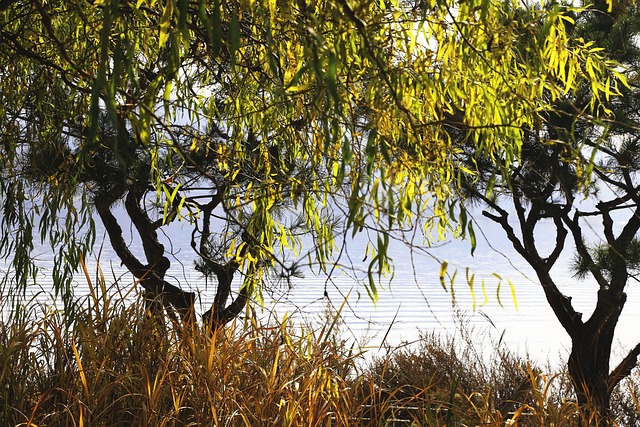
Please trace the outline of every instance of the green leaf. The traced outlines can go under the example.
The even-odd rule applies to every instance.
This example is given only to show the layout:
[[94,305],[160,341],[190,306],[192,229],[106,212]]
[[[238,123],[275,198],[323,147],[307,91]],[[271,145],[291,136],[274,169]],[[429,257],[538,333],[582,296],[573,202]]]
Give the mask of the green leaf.
[[379,259],[379,255],[377,253],[372,259],[368,267],[368,280],[369,286],[366,286],[367,293],[370,299],[374,304],[378,301],[378,293],[377,288],[375,282],[373,271],[374,265],[376,265]]
[[468,226],[468,232],[471,244],[471,255],[473,256],[476,249],[477,244],[475,232],[473,226],[473,221],[469,221]]
[[367,175],[371,175],[374,166],[375,160],[376,150],[375,146],[377,139],[377,133],[375,129],[371,129],[368,134],[367,143],[366,147],[365,147]]
[[187,18],[189,15],[189,6],[190,0],[178,0],[179,17],[178,22],[178,28],[183,35],[184,38],[188,37],[187,22]]
[[328,58],[327,71],[325,77],[325,81],[328,88],[330,94],[334,101],[336,105],[340,105],[340,97],[338,92],[337,79],[337,73],[338,63],[337,58],[334,52],[330,51],[328,54]]
[[476,298],[474,288],[474,284],[475,274],[471,274],[471,276],[469,276],[469,274],[470,270],[468,266],[466,269],[466,273],[467,283],[469,287],[472,300],[472,311],[475,312],[476,310]]
[[517,300],[515,287],[510,279],[508,282],[511,292],[512,298],[516,311],[518,311],[518,304]]
[[163,9],[163,13],[160,19],[159,26],[159,47],[162,48],[166,43],[169,37],[169,32],[174,11],[173,2],[175,0],[166,0],[165,5]]
[[240,43],[240,28],[238,14],[237,10],[231,10],[231,19],[229,27],[229,43],[232,63],[235,64],[237,58],[236,57],[237,50],[239,49]]

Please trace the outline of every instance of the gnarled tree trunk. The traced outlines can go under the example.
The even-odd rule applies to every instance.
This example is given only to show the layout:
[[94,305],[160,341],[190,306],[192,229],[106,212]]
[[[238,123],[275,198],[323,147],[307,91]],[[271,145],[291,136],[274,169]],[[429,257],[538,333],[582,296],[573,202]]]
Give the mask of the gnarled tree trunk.
[[140,236],[148,263],[141,262],[129,249],[123,236],[122,229],[111,210],[111,205],[125,195],[125,189],[121,187],[108,194],[104,194],[95,201],[96,209],[104,225],[114,250],[126,268],[138,279],[139,283],[145,290],[145,297],[147,308],[152,315],[160,315],[164,309],[172,319],[177,320],[176,312],[184,322],[190,322],[194,321],[194,310],[195,294],[181,289],[165,280],[165,275],[170,266],[170,261],[164,254],[164,247],[158,240],[156,230],[158,226],[151,222],[139,205],[141,193],[129,190],[126,197],[125,204],[127,212]]
[[610,372],[610,359],[615,329],[626,298],[624,292],[616,296],[602,290],[598,292],[598,301],[596,309],[590,320],[571,332],[572,348],[568,363],[568,370],[576,392],[577,401],[580,407],[595,409],[602,417],[608,417],[610,409],[610,400],[613,389],[619,380],[615,381]]

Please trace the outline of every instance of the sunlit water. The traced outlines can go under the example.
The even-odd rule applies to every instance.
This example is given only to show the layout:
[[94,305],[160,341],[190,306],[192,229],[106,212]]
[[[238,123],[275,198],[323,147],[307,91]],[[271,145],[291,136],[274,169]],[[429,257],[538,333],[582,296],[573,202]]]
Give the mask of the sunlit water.
[[[470,255],[468,242],[452,242],[426,250],[426,254],[411,253],[400,243],[392,243],[395,271],[393,277],[382,278],[377,303],[373,303],[365,291],[366,274],[337,270],[329,278],[308,272],[303,279],[294,279],[291,289],[278,288],[264,294],[264,306],[254,304],[256,313],[264,319],[281,320],[287,315],[298,322],[309,322],[320,328],[329,305],[334,311],[345,303],[342,312],[344,320],[341,330],[346,338],[366,344],[369,351],[375,352],[382,348],[416,340],[422,330],[454,334],[462,323],[480,336],[488,333],[505,347],[522,354],[527,353],[535,359],[557,363],[566,360],[570,340],[555,318],[532,271],[507,243],[501,231],[494,225],[479,218],[485,237],[479,239],[474,256]],[[207,284],[194,269],[187,234],[176,229],[171,236],[173,259],[170,274],[174,283],[198,292],[200,314],[207,309],[213,297],[214,284]],[[572,256],[569,250],[552,271],[562,291],[572,296],[574,305],[587,318],[594,307],[596,287],[593,281],[580,282],[572,277],[569,266]],[[636,325],[640,319],[640,294],[636,283],[631,283],[628,290],[628,301],[618,327],[614,363],[622,358],[624,350],[632,348],[640,338]],[[133,286],[133,278],[125,272],[106,242],[98,260],[108,282],[117,276],[122,289]],[[365,242],[361,239],[348,242],[349,256],[356,268],[366,269],[367,262],[362,262],[365,252]],[[43,248],[39,254],[44,273],[39,284],[46,291],[52,283],[46,273],[51,270],[53,257]],[[450,284],[452,274],[457,271],[452,297],[451,288],[443,289],[439,277],[441,259],[449,262],[446,284]],[[87,280],[79,275],[76,280],[76,293],[81,296],[89,291]],[[467,267],[470,275],[475,274],[473,295],[467,283]],[[90,273],[96,272],[96,255],[87,262]],[[132,251],[142,253],[141,248],[132,240]],[[542,233],[538,240],[556,237],[551,232],[547,237]],[[515,294],[514,298],[508,280],[512,283]],[[482,289],[483,279],[486,293]]]

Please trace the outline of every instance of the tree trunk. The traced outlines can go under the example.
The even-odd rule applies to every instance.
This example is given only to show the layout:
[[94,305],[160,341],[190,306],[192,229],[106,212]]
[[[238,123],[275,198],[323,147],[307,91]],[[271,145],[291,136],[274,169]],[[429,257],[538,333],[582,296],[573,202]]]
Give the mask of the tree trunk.
[[156,232],[147,216],[137,205],[138,201],[135,194],[129,192],[125,201],[128,214],[139,233],[148,263],[144,264],[131,252],[123,236],[122,228],[111,211],[111,205],[124,194],[125,190],[121,188],[95,202],[96,209],[107,231],[112,247],[126,268],[139,280],[139,284],[145,289],[146,308],[154,315],[160,315],[165,308],[168,314],[177,320],[173,311],[177,312],[183,321],[190,322],[194,320],[194,313],[195,293],[187,292],[163,279],[170,266],[170,261],[164,254],[164,246],[158,241]]
[[211,308],[203,314],[203,322],[211,333],[224,325],[238,316],[245,307],[248,300],[248,291],[246,287],[242,287],[234,300],[227,306],[227,302],[231,294],[233,277],[238,268],[237,262],[233,261],[224,267],[209,260],[208,261],[209,265],[213,268],[218,282],[215,298]]
[[610,405],[611,391],[608,386],[609,368],[611,345],[606,335],[613,335],[612,331],[601,332],[589,331],[585,329],[585,333],[578,337],[572,339],[572,349],[568,363],[568,369],[575,391],[578,405],[588,413],[592,413],[596,411],[603,417],[607,417],[610,413]]
[[[612,391],[622,377],[617,374],[618,369],[610,371],[610,359],[614,334],[626,297],[624,293],[616,293],[601,289],[598,293],[598,300],[596,308],[591,318],[572,334],[572,349],[568,363],[568,370],[575,389],[578,404],[584,411],[584,416],[588,417],[593,414],[598,414],[601,420],[606,420],[610,414],[610,403]],[[603,421],[592,419],[588,425],[602,425]]]

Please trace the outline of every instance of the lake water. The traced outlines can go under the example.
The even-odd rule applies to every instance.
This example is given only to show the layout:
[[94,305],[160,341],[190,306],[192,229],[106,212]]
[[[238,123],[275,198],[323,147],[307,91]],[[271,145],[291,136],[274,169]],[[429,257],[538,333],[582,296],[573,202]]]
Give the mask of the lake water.
[[[501,230],[487,219],[476,217],[484,236],[478,236],[478,246],[473,257],[469,253],[468,242],[451,242],[413,254],[400,243],[393,241],[390,251],[394,256],[395,273],[393,278],[383,278],[384,289],[379,289],[379,301],[375,304],[368,298],[364,285],[366,265],[363,261],[366,241],[360,239],[347,243],[349,258],[343,258],[343,264],[351,259],[357,272],[338,270],[329,278],[307,273],[303,279],[295,279],[292,289],[277,289],[264,295],[264,308],[255,307],[263,318],[280,319],[286,314],[299,321],[320,322],[328,304],[338,309],[348,295],[342,314],[346,320],[342,328],[347,338],[364,341],[374,353],[383,343],[390,346],[417,339],[421,330],[455,334],[461,322],[474,327],[477,332],[487,332],[515,352],[528,352],[533,358],[558,362],[566,360],[570,340],[555,318],[533,273],[515,251],[509,247]],[[213,284],[205,285],[204,280],[193,268],[193,259],[187,233],[175,228],[170,234],[173,256],[171,274],[173,283],[199,292],[200,313],[207,309],[213,297]],[[593,281],[580,282],[572,277],[569,266],[573,254],[569,248],[552,272],[562,291],[572,296],[574,305],[587,318],[593,309],[597,287]],[[632,348],[640,338],[636,326],[640,318],[640,292],[636,283],[630,283],[627,304],[619,323],[613,364],[622,359],[624,350]],[[98,262],[108,277],[113,270],[123,286],[131,286],[133,278],[125,273],[106,241]],[[454,308],[450,290],[445,291],[439,281],[440,260],[448,259],[450,275],[457,269]],[[52,264],[52,255],[42,248],[38,256],[45,273],[40,283],[45,289],[51,281],[46,275]],[[475,304],[464,274],[467,268],[474,274]],[[79,277],[76,281],[76,294],[88,293],[87,279]],[[555,234],[546,234],[543,229],[538,239],[543,245],[546,237],[552,245]],[[95,270],[95,257],[87,262],[91,273]],[[141,249],[132,241],[133,252],[142,253]],[[508,281],[512,282],[515,293],[514,301]],[[482,279],[485,284],[487,302],[481,286]]]

